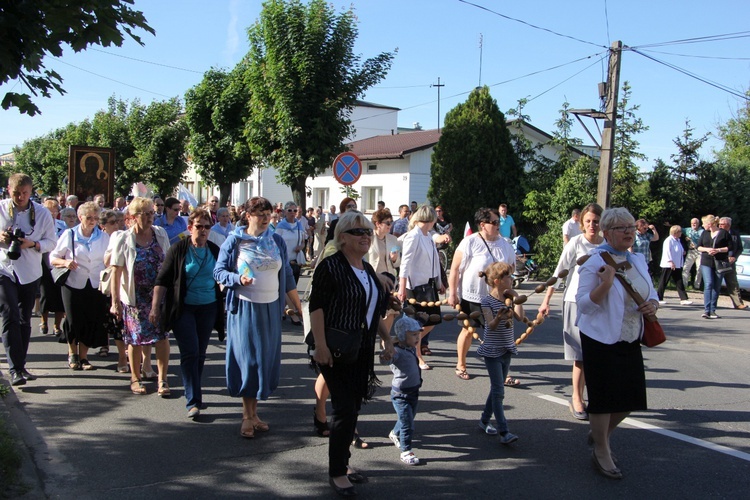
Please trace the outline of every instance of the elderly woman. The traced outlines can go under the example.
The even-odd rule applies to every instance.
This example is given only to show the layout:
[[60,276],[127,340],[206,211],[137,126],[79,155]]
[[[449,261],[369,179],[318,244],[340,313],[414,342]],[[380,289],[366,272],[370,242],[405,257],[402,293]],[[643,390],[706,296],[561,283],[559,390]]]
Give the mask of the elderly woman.
[[187,229],[187,224],[184,218],[179,216],[180,208],[180,202],[177,198],[171,197],[167,197],[164,203],[164,210],[163,214],[154,220],[154,226],[162,227],[166,232],[169,238],[170,245],[173,245],[179,241]]
[[283,238],[287,248],[287,257],[293,272],[295,283],[299,281],[301,270],[301,265],[306,263],[304,251],[307,234],[305,229],[297,218],[298,207],[295,203],[290,201],[284,205],[283,214],[284,218],[277,224],[275,233]]
[[[329,440],[329,481],[333,489],[342,496],[351,496],[355,494],[352,482],[365,482],[364,476],[349,467],[350,444],[353,440],[359,411],[363,401],[371,399],[378,382],[374,372],[374,346],[376,331],[385,344],[384,359],[389,360],[393,351],[389,334],[380,318],[384,316],[387,305],[387,296],[373,268],[363,260],[370,248],[373,233],[372,224],[359,212],[351,211],[344,214],[338,219],[333,240],[337,250],[335,254],[321,261],[316,268],[310,300],[310,318],[314,344],[310,352],[321,372],[330,391],[333,411]],[[331,352],[332,345],[327,344],[326,328],[361,333],[362,339],[356,360],[349,364],[337,361]]]
[[[116,370],[119,373],[128,373],[129,369],[126,354],[126,348],[122,337],[123,327],[123,323],[112,314],[107,306],[107,317],[105,321],[105,328],[109,336],[113,338],[118,351],[118,362]],[[101,211],[99,215],[99,228],[103,231],[107,233],[111,240],[113,234],[120,229],[121,221],[124,221],[124,214],[117,210],[107,209]],[[104,256],[104,264],[106,268],[110,265],[111,255],[111,248],[108,248]],[[109,354],[109,347],[107,344],[100,349],[99,356],[103,357]],[[105,293],[109,294],[109,290]]]
[[104,255],[109,243],[109,235],[98,227],[100,206],[94,202],[85,202],[78,207],[79,225],[62,233],[55,249],[50,254],[50,263],[56,268],[66,268],[71,271],[61,291],[66,317],[63,327],[68,343],[68,366],[74,370],[90,370],[95,369],[88,359],[88,348],[105,346],[108,342],[107,333],[102,327],[105,323],[107,310],[105,298],[98,289],[100,272],[104,269]]
[[707,319],[718,319],[719,317],[716,313],[718,298],[723,277],[716,271],[716,261],[728,261],[728,254],[731,243],[731,236],[726,230],[718,228],[719,218],[709,214],[701,218],[704,230],[700,237],[698,250],[701,254],[700,268],[704,287],[704,312],[701,317]]
[[60,211],[60,218],[65,224],[69,228],[75,227],[79,223],[77,214],[76,209],[69,206],[65,208]]
[[[588,409],[591,431],[589,440],[593,442],[592,462],[600,473],[611,479],[622,479],[622,473],[614,463],[610,447],[610,436],[619,423],[633,411],[647,410],[645,376],[640,341],[643,331],[643,315],[654,314],[658,309],[658,300],[648,272],[648,265],[643,255],[627,251],[635,241],[636,226],[633,216],[624,208],[613,208],[603,211],[600,224],[606,240],[579,269],[579,283],[576,295],[584,371],[589,400]],[[621,273],[645,301],[639,306],[615,275]],[[610,255],[618,270],[603,259],[604,254]]]
[[[479,277],[479,271],[483,272],[494,262],[503,262],[515,268],[515,252],[511,244],[499,235],[499,214],[495,208],[480,208],[475,214],[475,221],[479,231],[463,239],[454,253],[449,279],[449,290],[448,303],[453,307],[460,304],[461,310],[467,314],[481,311],[481,299],[489,293],[485,280]],[[466,358],[473,339],[467,328],[463,327],[457,339],[457,365],[455,371],[456,375],[463,380],[469,380],[470,376],[466,369]],[[470,320],[475,328],[482,326],[483,315],[476,320]]]
[[128,350],[131,373],[131,392],[139,396],[147,393],[142,379],[152,377],[141,365],[142,354],[145,348],[155,344],[158,370],[158,387],[157,394],[162,397],[169,397],[171,393],[167,381],[169,354],[169,343],[168,334],[158,325],[154,325],[149,319],[155,280],[163,262],[166,250],[170,247],[168,236],[164,229],[153,224],[155,214],[153,201],[147,198],[135,197],[128,207],[129,214],[133,217],[131,226],[128,230],[116,233],[112,236],[111,249],[111,264],[113,268],[111,283],[111,312],[118,318],[124,320],[124,330],[123,337]]
[[[40,282],[40,296],[39,309],[41,313],[40,332],[44,335],[49,333],[48,321],[50,312],[54,313],[54,334],[58,337],[62,335],[61,325],[64,315],[64,308],[60,288],[54,282],[50,270],[49,253],[42,254],[42,276]],[[58,237],[67,227],[66,223],[57,218],[59,211],[59,203],[53,197],[44,201],[43,204],[50,212],[55,223]]]
[[210,335],[220,308],[221,292],[212,274],[219,255],[219,247],[208,240],[208,234],[211,229],[211,217],[208,211],[199,208],[189,216],[188,225],[190,236],[170,247],[157,277],[150,317],[152,323],[157,324],[161,321],[164,331],[172,330],[180,352],[180,365],[185,394],[188,419],[197,417],[203,407],[201,380]]
[[217,214],[217,223],[211,228],[211,232],[217,233],[224,238],[224,241],[232,231],[234,231],[235,227],[231,220],[230,209],[225,207],[223,207],[218,209]]
[[227,387],[231,397],[242,397],[243,414],[240,435],[245,438],[253,438],[256,431],[265,432],[269,430],[269,425],[261,420],[257,411],[258,400],[266,400],[278,386],[280,376],[281,354],[281,321],[285,298],[289,298],[298,312],[302,308],[287,255],[287,247],[282,237],[270,231],[269,224],[273,207],[267,199],[255,196],[246,202],[247,226],[238,228],[229,236],[222,246],[213,274],[216,281],[226,288],[227,329],[226,370]]
[[683,248],[681,239],[682,233],[682,228],[678,225],[673,225],[670,229],[670,235],[664,240],[661,258],[660,266],[662,270],[657,290],[657,292],[660,304],[665,304],[664,297],[664,293],[668,282],[671,278],[677,289],[681,305],[691,305],[693,301],[690,301],[686,292],[682,277],[683,266],[685,255],[685,249]]
[[[413,297],[418,301],[414,306],[417,313],[425,313],[432,316],[437,315],[437,320],[430,319],[425,323],[424,328],[420,335],[420,340],[442,321],[440,317],[440,306],[423,306],[418,302],[425,301],[425,296],[420,294],[423,289],[428,302],[438,300],[438,294],[445,293],[445,287],[442,282],[439,256],[434,242],[429,234],[438,218],[434,209],[427,205],[423,205],[411,216],[409,232],[403,237],[403,249],[400,270],[398,298],[403,302]],[[432,369],[422,360],[421,345],[417,349],[419,363],[422,370]]]
[[[571,271],[568,277],[563,299],[563,325],[564,359],[573,361],[572,378],[572,396],[569,406],[570,411],[574,418],[581,420],[588,420],[588,415],[584,401],[585,379],[583,369],[583,357],[581,349],[580,332],[576,324],[578,308],[576,302],[576,296],[578,285],[578,270],[577,259],[589,254],[604,241],[599,229],[600,220],[603,210],[598,204],[593,203],[586,206],[579,215],[581,234],[571,237],[565,246],[559,259],[557,267],[554,272],[554,276],[559,276],[563,270]],[[555,290],[553,286],[549,286],[538,311],[546,316],[550,313],[549,303]]]

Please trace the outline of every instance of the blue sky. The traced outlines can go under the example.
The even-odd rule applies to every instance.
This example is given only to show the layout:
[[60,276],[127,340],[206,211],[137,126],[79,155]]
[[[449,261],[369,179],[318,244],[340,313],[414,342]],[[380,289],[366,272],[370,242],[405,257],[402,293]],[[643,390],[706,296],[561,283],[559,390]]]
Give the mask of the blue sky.
[[[425,129],[438,127],[438,89],[430,85],[441,81],[440,120],[478,84],[488,85],[502,112],[512,108],[521,97],[531,99],[525,109],[535,127],[552,132],[563,101],[573,108],[599,108],[597,84],[606,78],[605,48],[617,39],[631,47],[731,33],[745,33],[728,40],[643,47],[644,53],[741,93],[750,87],[750,32],[745,32],[750,13],[750,2],[739,0],[630,1],[596,0],[504,2],[489,0],[377,0],[331,1],[336,10],[353,6],[359,21],[359,36],[355,51],[364,58],[399,48],[389,75],[364,96],[365,100],[401,108],[399,126],[409,126],[418,121]],[[246,28],[257,20],[261,7],[260,0],[136,0],[135,8],[142,10],[157,35],[142,34],[145,47],[128,40],[122,48],[93,48],[78,54],[67,51],[61,59],[47,58],[46,65],[62,74],[67,94],[36,100],[43,113],[32,118],[12,110],[0,110],[0,152],[73,121],[80,121],[105,108],[109,96],[147,102],[179,96],[201,80],[202,73],[212,67],[232,68],[247,51]],[[696,136],[715,132],[718,125],[731,117],[740,104],[739,98],[630,51],[623,54],[621,79],[631,82],[633,104],[641,105],[638,114],[651,129],[638,137],[642,152],[650,158],[641,166],[649,170],[657,157],[667,160],[676,151],[672,141],[681,134],[688,118]],[[712,138],[701,151],[706,158],[720,142]],[[573,134],[591,144],[583,128],[576,123]],[[23,87],[12,81],[0,88],[0,94]],[[480,78],[480,34],[483,41]]]

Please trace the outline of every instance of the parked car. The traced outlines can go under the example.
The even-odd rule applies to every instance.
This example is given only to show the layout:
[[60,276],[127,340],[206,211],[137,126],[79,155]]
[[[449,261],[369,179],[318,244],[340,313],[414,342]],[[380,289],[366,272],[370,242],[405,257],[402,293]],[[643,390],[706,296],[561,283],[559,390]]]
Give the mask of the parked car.
[[743,245],[743,253],[737,258],[736,265],[736,270],[737,278],[741,292],[750,293],[750,235],[740,235]]

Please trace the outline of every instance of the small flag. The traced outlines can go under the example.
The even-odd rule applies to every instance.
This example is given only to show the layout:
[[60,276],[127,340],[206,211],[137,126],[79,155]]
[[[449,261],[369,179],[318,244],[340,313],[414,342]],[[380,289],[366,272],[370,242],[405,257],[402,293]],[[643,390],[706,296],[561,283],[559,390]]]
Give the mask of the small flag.
[[464,238],[472,234],[473,232],[472,233],[471,227],[468,221],[467,221],[465,226],[464,233]]

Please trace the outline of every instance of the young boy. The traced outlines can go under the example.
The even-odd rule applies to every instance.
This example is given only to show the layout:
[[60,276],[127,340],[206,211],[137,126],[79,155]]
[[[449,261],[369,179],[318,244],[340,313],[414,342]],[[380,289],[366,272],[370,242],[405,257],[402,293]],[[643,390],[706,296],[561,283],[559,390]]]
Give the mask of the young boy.
[[394,328],[398,341],[394,348],[394,354],[390,361],[390,366],[393,373],[393,378],[391,392],[391,399],[398,418],[393,430],[389,433],[389,437],[396,447],[401,450],[400,460],[407,465],[419,465],[419,460],[412,451],[412,439],[414,427],[414,420],[416,412],[420,387],[422,383],[421,372],[416,352],[422,326],[417,320],[403,315],[395,324]]

